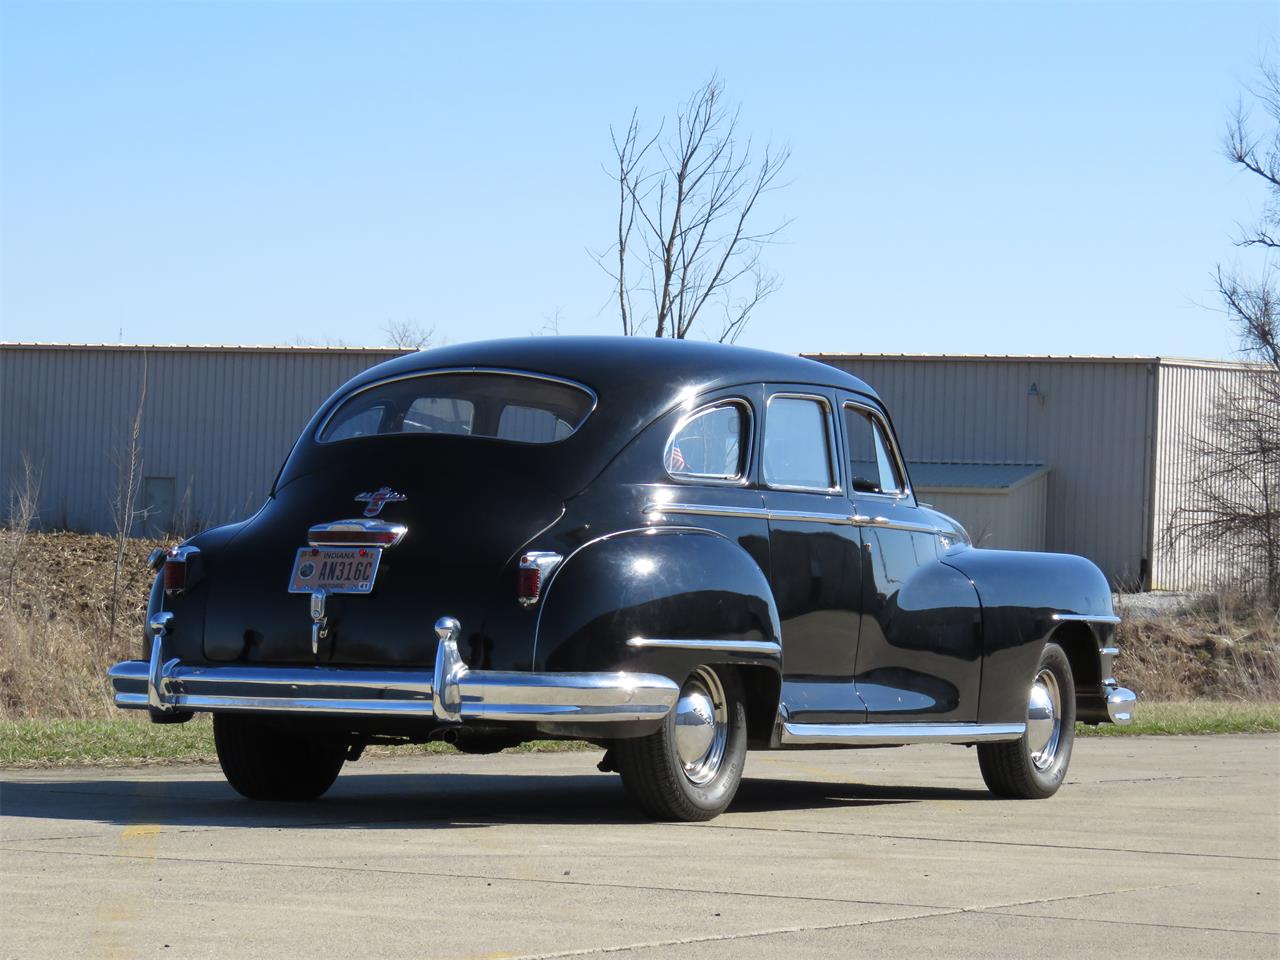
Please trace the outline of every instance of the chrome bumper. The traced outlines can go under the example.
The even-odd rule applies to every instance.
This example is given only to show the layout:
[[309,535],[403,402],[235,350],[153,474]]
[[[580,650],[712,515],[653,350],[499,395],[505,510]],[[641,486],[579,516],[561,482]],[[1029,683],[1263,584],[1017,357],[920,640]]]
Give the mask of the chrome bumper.
[[1114,679],[1104,683],[1108,714],[1112,723],[1119,725],[1129,725],[1132,721],[1132,712],[1137,700],[1136,694],[1127,688],[1119,687]]
[[164,649],[168,621],[159,616],[151,624],[153,636],[151,661],[121,661],[108,670],[116,706],[127,709],[150,709],[161,713],[230,712],[420,718],[442,722],[483,721],[532,722],[541,725],[660,720],[670,712],[679,694],[676,682],[659,675],[627,673],[533,673],[469,670],[457,650],[458,621],[445,617],[435,625],[439,641],[434,671],[348,668],[226,665],[194,666],[165,658]]

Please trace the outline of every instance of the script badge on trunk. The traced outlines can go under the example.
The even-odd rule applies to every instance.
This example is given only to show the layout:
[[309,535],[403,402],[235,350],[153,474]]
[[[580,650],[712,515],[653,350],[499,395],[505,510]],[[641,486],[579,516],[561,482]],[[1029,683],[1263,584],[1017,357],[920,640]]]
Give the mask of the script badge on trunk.
[[354,497],[355,501],[367,503],[363,514],[367,517],[375,517],[380,513],[384,505],[389,502],[402,502],[408,499],[406,495],[394,491],[388,486],[384,486],[373,492],[363,492]]

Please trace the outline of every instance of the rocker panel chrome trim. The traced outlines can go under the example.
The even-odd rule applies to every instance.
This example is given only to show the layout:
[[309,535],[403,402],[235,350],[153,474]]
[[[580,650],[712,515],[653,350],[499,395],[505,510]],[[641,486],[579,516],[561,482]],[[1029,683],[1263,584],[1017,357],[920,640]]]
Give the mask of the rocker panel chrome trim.
[[812,724],[784,722],[782,726],[781,743],[795,745],[812,744],[880,746],[925,743],[955,743],[959,744],[1016,740],[1025,734],[1026,723],[989,724],[971,723],[880,723]]

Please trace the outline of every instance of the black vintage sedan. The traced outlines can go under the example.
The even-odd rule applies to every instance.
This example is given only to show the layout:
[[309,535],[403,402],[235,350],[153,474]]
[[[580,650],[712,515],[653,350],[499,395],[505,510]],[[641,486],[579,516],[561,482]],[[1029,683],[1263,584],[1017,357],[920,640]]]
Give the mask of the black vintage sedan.
[[749,748],[875,747],[924,743],[976,745],[983,779],[1001,797],[1044,798],[1056,792],[1068,769],[1076,721],[1128,723],[1135,697],[1112,680],[1114,617],[1108,583],[1093,563],[1075,556],[975,549],[960,524],[916,501],[888,412],[868,384],[820,362],[735,347],[641,338],[537,338],[450,346],[397,358],[355,377],[321,406],[291,451],[263,507],[253,516],[156,553],[143,660],[119,662],[109,671],[118,707],[147,710],[156,723],[184,722],[196,712],[212,712],[218,756],[231,786],[252,799],[318,798],[368,743],[449,741],[465,752],[487,753],[537,738],[573,738],[597,743],[633,798],[653,817],[686,820],[713,818],[734,799]]

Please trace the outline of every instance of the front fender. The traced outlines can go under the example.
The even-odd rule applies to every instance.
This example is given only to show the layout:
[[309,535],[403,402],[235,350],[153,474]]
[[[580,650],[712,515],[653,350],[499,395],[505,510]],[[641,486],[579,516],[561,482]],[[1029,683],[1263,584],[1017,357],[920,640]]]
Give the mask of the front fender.
[[[1091,561],[1075,555],[961,548],[948,552],[943,561],[968,577],[976,588],[983,609],[983,663],[978,722],[1014,722],[1024,718],[1029,686],[1045,642],[1062,623],[1054,618],[1061,614],[1104,620],[1112,616],[1111,590],[1105,577]],[[1095,647],[1106,639],[1102,632],[1094,629]],[[1099,653],[1092,651],[1095,663]]]
[[[652,528],[611,535],[586,545],[568,557],[547,585],[535,635],[534,669],[561,672],[622,670],[661,674],[681,683],[699,663],[730,663],[764,665],[781,672],[780,625],[776,607],[764,572],[738,544],[712,531],[686,528]],[[651,640],[690,641],[686,644],[646,645]]]

